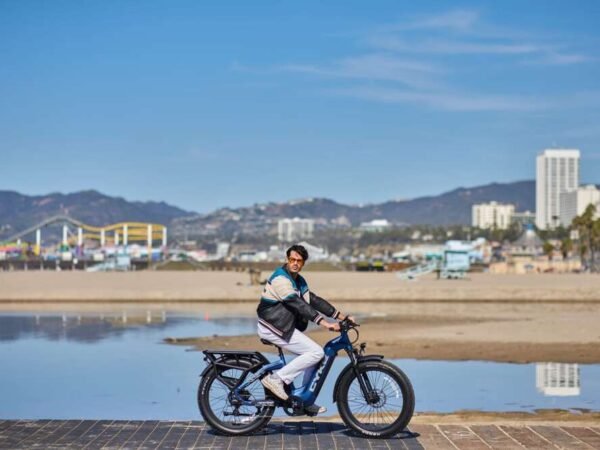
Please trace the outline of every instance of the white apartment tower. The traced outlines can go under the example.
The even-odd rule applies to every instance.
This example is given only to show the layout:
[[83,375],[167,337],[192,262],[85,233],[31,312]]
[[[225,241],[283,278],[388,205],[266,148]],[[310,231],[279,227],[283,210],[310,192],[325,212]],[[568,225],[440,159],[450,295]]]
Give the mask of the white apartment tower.
[[576,149],[546,149],[537,156],[536,167],[536,226],[540,229],[546,229],[558,226],[560,219],[560,194],[578,189],[579,183],[579,167],[580,151]]
[[489,203],[475,204],[472,207],[472,226],[484,229],[494,228],[501,229],[507,229],[510,225],[512,217],[515,212],[515,207],[511,204],[501,204],[494,201]]
[[286,218],[278,220],[278,240],[285,242],[294,242],[303,239],[313,237],[315,219],[302,219],[295,217],[297,218]]
[[587,185],[570,192],[562,193],[560,197],[560,223],[565,227],[570,226],[574,217],[581,215],[590,204],[596,206],[596,218],[600,210],[600,190],[594,185]]

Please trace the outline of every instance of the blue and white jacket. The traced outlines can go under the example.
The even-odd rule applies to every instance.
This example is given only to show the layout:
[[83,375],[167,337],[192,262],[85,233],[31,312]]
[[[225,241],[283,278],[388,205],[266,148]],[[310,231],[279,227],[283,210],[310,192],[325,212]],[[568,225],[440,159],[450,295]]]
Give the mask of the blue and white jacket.
[[294,279],[287,269],[287,265],[283,265],[274,271],[265,285],[257,311],[259,323],[266,327],[283,339],[289,341],[295,329],[302,331],[306,329],[309,320],[319,324],[324,318],[322,314],[335,319],[339,318],[340,313],[328,302],[310,291],[305,279],[299,275]]

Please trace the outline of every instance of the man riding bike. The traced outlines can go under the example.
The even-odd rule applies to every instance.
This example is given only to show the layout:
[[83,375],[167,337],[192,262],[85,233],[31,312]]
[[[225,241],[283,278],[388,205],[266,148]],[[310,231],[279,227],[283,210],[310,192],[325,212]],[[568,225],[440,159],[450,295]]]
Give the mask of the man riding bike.
[[[331,331],[340,331],[339,323],[331,323],[325,320],[323,315],[336,320],[348,319],[354,321],[353,317],[344,315],[325,300],[310,291],[304,278],[299,274],[308,258],[308,251],[302,245],[293,245],[286,251],[287,263],[275,270],[266,283],[257,311],[258,317],[258,336],[298,356],[278,371],[262,379],[262,384],[277,397],[283,400],[289,399],[283,384],[289,385],[299,374],[304,373],[304,384],[308,383],[313,368],[324,356],[323,348],[303,333],[311,321]],[[326,411],[324,407],[312,404],[311,409],[315,413],[321,413]]]

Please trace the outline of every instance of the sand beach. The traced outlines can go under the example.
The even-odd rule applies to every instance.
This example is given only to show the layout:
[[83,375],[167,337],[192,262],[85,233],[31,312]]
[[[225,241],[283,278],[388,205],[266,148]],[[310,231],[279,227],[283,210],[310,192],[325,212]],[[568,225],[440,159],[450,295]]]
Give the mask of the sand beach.
[[[402,281],[394,273],[356,272],[306,272],[306,277],[311,289],[323,297],[334,301],[361,302],[488,302],[600,302],[600,276],[588,274],[546,274],[526,275],[474,273],[464,280],[437,280],[431,275],[409,281]],[[92,273],[77,271],[21,271],[17,272],[0,272],[0,302],[46,301],[151,302],[186,302],[209,301],[228,302],[247,301],[254,302],[259,298],[262,287],[250,285],[249,273],[221,271],[153,271]],[[264,279],[270,274],[264,271],[259,278]]]
[[[339,309],[357,315],[361,322],[361,341],[368,342],[370,352],[388,356],[424,359],[466,360],[470,359],[509,362],[565,362],[600,363],[600,276],[581,274],[504,275],[472,274],[465,280],[437,280],[431,276],[412,281],[401,281],[393,273],[311,272],[306,275],[312,290],[336,304]],[[103,273],[31,271],[0,273],[0,311],[75,311],[146,310],[163,309],[200,312],[216,317],[253,317],[261,286],[250,286],[248,273],[237,272],[153,272]],[[191,346],[259,349],[263,347],[255,336],[198,338],[190,337],[169,340],[171,343]],[[312,333],[316,340],[323,343],[332,337],[330,333],[318,330]]]

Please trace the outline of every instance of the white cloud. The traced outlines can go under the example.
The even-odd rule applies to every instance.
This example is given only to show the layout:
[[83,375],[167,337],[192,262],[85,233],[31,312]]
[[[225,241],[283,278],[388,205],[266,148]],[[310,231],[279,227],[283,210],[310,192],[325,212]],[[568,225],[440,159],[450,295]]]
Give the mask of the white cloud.
[[[520,95],[470,92],[468,79],[463,80],[462,88],[452,86],[444,79],[446,74],[453,72],[454,79],[463,74],[463,68],[470,58],[478,64],[480,60],[472,57],[483,55],[503,57],[489,60],[505,65],[512,64],[512,77],[516,78],[519,68],[523,70],[524,65],[570,65],[596,60],[581,53],[573,52],[569,46],[546,37],[542,38],[512,30],[504,33],[498,28],[482,22],[480,14],[472,10],[454,10],[447,13],[418,18],[399,24],[381,27],[365,36],[361,43],[376,49],[374,53],[339,58],[326,63],[301,64],[293,63],[270,68],[269,71],[305,74],[326,78],[354,80],[361,81],[360,85],[333,89],[323,88],[330,93],[377,102],[411,104],[444,111],[526,111],[537,114],[559,107],[568,108],[594,107],[599,95],[595,92],[587,93],[580,92],[562,96],[550,95],[535,97]],[[486,70],[485,66],[481,72],[468,72],[465,76],[491,76],[494,69]],[[450,55],[461,56],[459,64],[452,65],[448,58],[441,58]],[[237,70],[251,71],[247,67],[237,66]],[[522,86],[517,82],[516,87],[522,92]],[[473,85],[481,85],[477,79]]]
[[417,18],[402,24],[397,25],[392,28],[399,30],[438,29],[444,29],[464,32],[471,29],[480,20],[480,15],[477,11],[471,10],[455,10],[440,14]]
[[531,44],[491,42],[474,42],[434,39],[436,40],[426,40],[414,42],[409,42],[394,36],[374,36],[368,39],[368,42],[377,48],[384,49],[390,51],[413,53],[446,54],[509,54],[514,55],[535,53],[541,51],[540,47]]
[[528,98],[512,96],[488,95],[466,93],[438,92],[419,92],[390,88],[366,87],[355,87],[353,88],[337,89],[329,91],[335,94],[367,100],[386,103],[398,103],[415,104],[439,110],[468,112],[483,111],[532,111],[546,108],[552,105],[548,102]]
[[[572,65],[590,61],[594,59],[583,54],[570,51],[568,46],[557,37],[544,37],[527,32],[500,28],[483,22],[478,12],[471,10],[455,10],[440,14],[409,20],[402,23],[378,28],[364,38],[366,43],[377,49],[401,53],[440,55],[459,55],[480,54],[516,56],[537,56],[536,60],[528,60],[527,64],[546,65]],[[458,40],[456,31],[461,36]]]
[[434,65],[422,62],[398,58],[380,54],[369,54],[360,56],[341,59],[329,65],[308,65],[294,64],[281,66],[280,69],[286,71],[311,74],[321,76],[398,82],[416,88],[431,88],[440,85],[435,76],[443,71]]
[[594,61],[594,58],[582,54],[568,53],[561,53],[553,51],[549,51],[537,60],[532,61],[528,61],[529,64],[540,65],[569,65]]
[[[369,86],[358,86],[346,88],[329,90],[330,93],[382,103],[415,104],[438,110],[453,111],[527,111],[538,114],[553,109],[562,109],[597,108],[600,103],[600,91],[581,91],[561,96],[556,96],[542,99],[538,97],[509,95],[487,94],[472,92],[464,92],[447,89],[425,91],[412,90],[385,87]],[[598,128],[587,128],[586,133],[594,133]],[[583,133],[582,129],[577,131]]]

